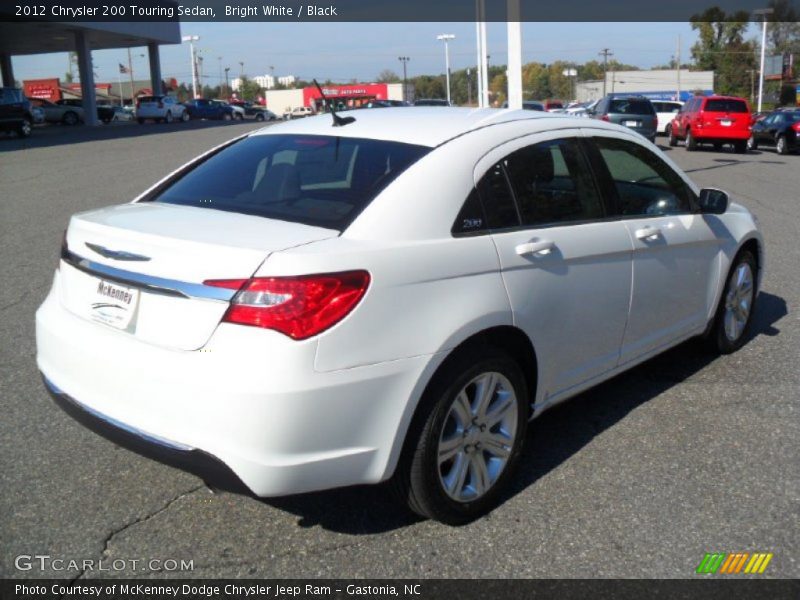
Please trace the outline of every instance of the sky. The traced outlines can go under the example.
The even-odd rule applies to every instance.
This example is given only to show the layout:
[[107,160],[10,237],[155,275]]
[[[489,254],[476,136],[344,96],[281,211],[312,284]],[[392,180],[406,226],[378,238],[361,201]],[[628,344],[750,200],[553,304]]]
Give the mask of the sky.
[[[457,36],[449,45],[452,71],[474,65],[476,61],[475,24],[470,23],[222,23],[181,22],[181,33],[201,36],[197,46],[204,58],[204,84],[219,85],[223,67],[230,67],[231,79],[242,71],[249,77],[271,73],[272,65],[276,76],[292,75],[305,80],[313,78],[345,83],[353,79],[363,82],[374,81],[383,69],[390,69],[402,76],[402,66],[398,56],[409,56],[408,76],[444,73],[444,47],[435,37],[443,32]],[[600,49],[611,48],[613,59],[645,68],[668,63],[676,51],[680,35],[682,61],[688,62],[696,35],[688,23],[522,23],[523,63],[534,61],[548,63],[558,60],[582,62],[599,58]],[[14,57],[13,63],[16,80],[65,76],[68,56],[64,53]],[[162,74],[187,83],[191,80],[189,44],[161,46]],[[117,80],[119,63],[127,64],[127,50],[119,49],[93,52],[98,83]],[[506,24],[489,22],[487,31],[490,64],[506,64]],[[146,48],[135,48],[133,52],[133,68],[136,79],[149,77]]]

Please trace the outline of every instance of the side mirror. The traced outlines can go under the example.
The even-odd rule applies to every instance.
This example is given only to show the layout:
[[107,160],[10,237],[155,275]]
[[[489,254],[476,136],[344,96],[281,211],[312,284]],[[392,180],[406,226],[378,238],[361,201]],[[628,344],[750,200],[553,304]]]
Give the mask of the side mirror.
[[729,204],[729,197],[727,193],[721,190],[710,188],[705,188],[700,191],[699,200],[700,212],[704,214],[722,214],[726,212]]

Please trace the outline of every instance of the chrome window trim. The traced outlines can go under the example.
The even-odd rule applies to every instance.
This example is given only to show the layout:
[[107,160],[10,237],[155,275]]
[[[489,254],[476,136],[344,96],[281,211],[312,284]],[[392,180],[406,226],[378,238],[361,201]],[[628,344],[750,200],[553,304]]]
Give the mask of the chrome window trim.
[[229,302],[237,292],[236,290],[211,286],[137,273],[98,263],[79,256],[67,249],[63,249],[61,256],[62,260],[71,266],[88,274],[147,291],[153,293],[177,297]]

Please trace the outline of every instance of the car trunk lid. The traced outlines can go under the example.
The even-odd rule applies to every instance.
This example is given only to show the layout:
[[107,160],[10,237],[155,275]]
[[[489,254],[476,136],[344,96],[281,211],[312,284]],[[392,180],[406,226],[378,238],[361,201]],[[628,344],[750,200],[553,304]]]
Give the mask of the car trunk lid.
[[248,279],[269,255],[273,252],[337,236],[339,231],[242,214],[169,204],[135,203],[83,213],[72,217],[66,236],[60,280],[60,300],[67,310],[100,326],[114,328],[143,341],[161,346],[185,350],[198,349],[206,343],[224,314],[233,291],[202,285],[208,279]]

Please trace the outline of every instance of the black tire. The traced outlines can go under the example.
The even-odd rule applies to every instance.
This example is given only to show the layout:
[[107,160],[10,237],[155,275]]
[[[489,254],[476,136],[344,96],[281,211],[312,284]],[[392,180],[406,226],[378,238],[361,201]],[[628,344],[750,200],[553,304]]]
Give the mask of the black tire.
[[757,150],[758,146],[758,143],[755,138],[751,135],[746,142],[748,151],[753,151]]
[[678,144],[678,139],[673,130],[671,124],[666,126],[666,133],[668,137],[668,145],[671,147],[676,147]]
[[104,124],[108,124],[110,123],[112,119],[109,117],[105,117],[101,119]]
[[226,112],[227,113],[223,113],[222,118],[222,120],[226,121],[230,121],[232,118],[231,114]]
[[785,135],[781,135],[776,142],[776,152],[781,155],[787,155],[789,152],[789,147],[788,142]]
[[142,124],[144,124],[145,120],[144,118],[137,118],[137,122],[141,125]]
[[265,119],[264,115],[260,113],[257,113],[255,116],[255,120],[261,122],[263,122]]
[[[728,354],[740,349],[747,339],[756,305],[758,291],[757,286],[758,275],[756,259],[749,250],[741,250],[734,260],[727,276],[725,286],[721,295],[712,325],[707,336],[707,340],[712,350],[722,354]],[[752,275],[752,297],[745,325],[738,336],[733,339],[727,334],[725,326],[727,307],[731,290],[734,286],[733,276],[743,263],[748,266]]]
[[747,152],[747,140],[740,140],[733,143],[734,152],[738,154],[743,154]]
[[190,119],[190,115],[188,111],[186,110],[184,110],[181,115],[181,121],[184,122],[188,122]]
[[242,121],[244,118],[242,114],[237,112],[236,114],[235,112],[235,120]]
[[62,122],[66,125],[73,126],[78,124],[79,118],[77,114],[73,111],[69,111],[64,114],[62,118]]
[[714,150],[718,152],[722,150],[722,143],[718,142],[715,142],[713,145]]
[[685,145],[687,151],[694,151],[698,149],[698,144],[690,129],[686,132]]
[[[530,399],[525,379],[517,362],[504,352],[489,346],[476,346],[449,357],[426,389],[406,437],[404,449],[393,480],[395,491],[411,510],[419,515],[452,525],[464,524],[488,512],[501,500],[504,489],[519,462],[528,421]],[[458,501],[449,496],[445,489],[438,459],[439,441],[449,418],[450,410],[460,392],[478,376],[490,372],[499,373],[509,382],[516,396],[516,430],[505,466],[484,494],[472,501]],[[472,446],[472,452],[480,452],[484,461],[487,452],[478,446]],[[473,480],[472,462],[468,462],[469,481]],[[462,458],[471,461],[465,453]]]
[[32,133],[33,126],[32,122],[29,118],[25,117],[19,127],[17,131],[19,137],[24,138],[29,137]]

